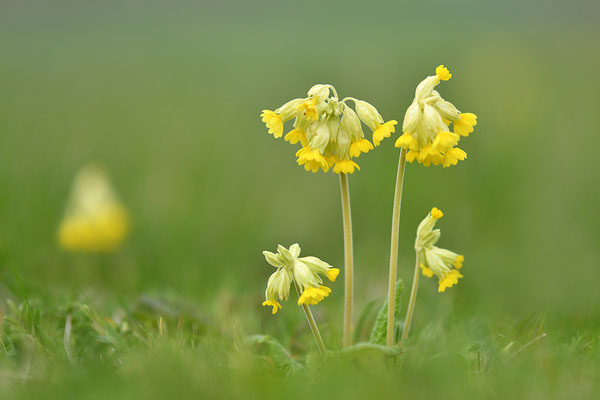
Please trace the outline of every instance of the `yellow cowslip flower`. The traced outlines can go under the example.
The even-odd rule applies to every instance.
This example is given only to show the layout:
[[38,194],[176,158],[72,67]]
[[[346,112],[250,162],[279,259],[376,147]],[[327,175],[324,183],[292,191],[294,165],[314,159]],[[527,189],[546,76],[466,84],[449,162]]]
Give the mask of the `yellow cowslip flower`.
[[433,230],[435,224],[443,215],[442,211],[434,207],[427,216],[420,224],[417,229],[417,237],[415,243],[415,248],[420,263],[420,267],[423,275],[430,278],[436,275],[439,280],[438,292],[443,292],[448,288],[458,283],[458,279],[463,277],[458,270],[463,266],[464,256],[458,254],[448,250],[436,247],[435,245],[439,239],[441,234],[439,229]]
[[74,252],[112,252],[117,250],[129,232],[129,217],[126,209],[118,200],[104,171],[97,166],[89,165],[82,168],[75,177],[69,200],[62,220],[58,230],[58,243],[64,250]]
[[[477,124],[477,118],[475,114],[469,113],[462,113],[451,103],[443,99],[434,88],[442,81],[449,80],[452,76],[445,66],[441,65],[436,68],[436,75],[425,78],[417,87],[414,100],[406,112],[402,127],[403,133],[396,141],[395,146],[409,149],[405,159],[410,162],[416,160],[427,167],[432,164],[447,167],[456,164],[467,157],[466,152],[456,146],[462,136],[467,136],[473,131],[473,127]],[[449,124],[453,124],[454,133],[450,131]]]
[[263,251],[266,261],[277,269],[268,279],[263,306],[272,306],[274,315],[281,306],[278,300],[285,300],[289,299],[290,286],[292,282],[296,283],[300,293],[298,305],[317,304],[331,293],[331,289],[322,285],[323,281],[319,275],[327,276],[330,281],[335,282],[340,270],[315,257],[310,256],[299,258],[301,250],[297,243],[290,246],[289,250],[279,244],[277,253]]
[[[274,111],[263,110],[261,116],[268,129],[268,132],[278,138],[283,135],[283,124],[294,118],[293,130],[286,134],[284,139],[292,144],[300,142],[302,147],[296,154],[298,164],[304,166],[305,170],[315,173],[320,170],[327,172],[330,168],[336,173],[351,174],[360,167],[353,159],[374,149],[373,144],[364,137],[361,121],[373,131],[373,143],[377,146],[385,137],[389,137],[395,130],[396,121],[385,122],[376,109],[369,103],[350,97],[340,100],[334,87],[327,84],[317,84],[308,91],[308,97],[291,100]],[[346,103],[354,101],[355,111]]]

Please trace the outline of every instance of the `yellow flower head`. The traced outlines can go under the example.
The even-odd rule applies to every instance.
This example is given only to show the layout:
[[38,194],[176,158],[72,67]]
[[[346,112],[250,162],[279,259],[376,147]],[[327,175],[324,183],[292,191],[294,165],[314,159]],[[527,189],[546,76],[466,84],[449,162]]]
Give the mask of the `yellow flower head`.
[[[469,135],[477,123],[477,115],[470,113],[462,113],[451,103],[443,99],[438,92],[434,89],[440,82],[448,80],[453,76],[445,66],[441,65],[436,68],[436,75],[425,78],[417,87],[414,100],[406,112],[402,127],[403,133],[396,141],[395,146],[409,149],[406,157],[407,161],[412,162],[416,160],[425,166],[434,165],[442,165],[448,167],[466,159],[467,153],[456,147],[461,137]],[[449,129],[452,123],[454,132]]]
[[[296,154],[298,164],[303,166],[308,171],[316,172],[320,170],[326,172],[331,169],[336,173],[350,174],[361,168],[352,160],[374,149],[373,144],[364,137],[362,123],[373,131],[373,143],[377,146],[385,138],[390,136],[395,130],[396,121],[385,122],[374,106],[364,101],[349,97],[340,101],[334,87],[327,84],[317,84],[308,91],[308,97],[291,100],[274,111],[263,110],[261,116],[268,129],[268,132],[278,138],[282,136],[285,122],[294,119],[293,130],[285,135],[285,140],[293,144],[300,142],[302,147]],[[353,101],[354,109],[349,106]]]
[[116,251],[127,235],[129,230],[129,219],[127,211],[117,198],[104,171],[96,166],[88,165],[80,170],[75,179],[66,209],[58,230],[58,243],[65,250],[75,252],[111,252]]
[[439,229],[433,229],[437,221],[443,217],[443,212],[437,208],[434,207],[424,220],[420,224],[417,229],[417,237],[415,243],[415,249],[420,262],[420,267],[423,275],[430,278],[436,275],[439,280],[438,292],[443,292],[448,288],[458,283],[458,279],[464,276],[458,271],[462,267],[464,260],[464,256],[435,246],[441,234]]
[[317,304],[331,293],[331,289],[322,285],[323,282],[321,276],[326,276],[330,281],[334,282],[339,274],[340,270],[315,257],[310,256],[299,258],[301,249],[298,244],[294,244],[288,249],[278,244],[277,254],[267,251],[262,251],[268,263],[277,268],[277,269],[268,279],[263,306],[272,306],[274,315],[281,306],[278,300],[285,300],[289,299],[290,286],[293,281],[299,286],[300,296],[298,300],[298,305],[307,304]]

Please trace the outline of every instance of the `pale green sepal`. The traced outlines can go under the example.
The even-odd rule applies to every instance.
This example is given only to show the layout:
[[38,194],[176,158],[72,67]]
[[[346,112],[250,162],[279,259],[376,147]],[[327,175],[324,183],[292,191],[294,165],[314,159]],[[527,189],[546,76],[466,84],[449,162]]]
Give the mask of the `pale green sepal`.
[[282,257],[278,254],[273,253],[268,251],[263,251],[263,255],[264,255],[267,262],[271,265],[275,267],[280,268],[285,266],[285,262]]

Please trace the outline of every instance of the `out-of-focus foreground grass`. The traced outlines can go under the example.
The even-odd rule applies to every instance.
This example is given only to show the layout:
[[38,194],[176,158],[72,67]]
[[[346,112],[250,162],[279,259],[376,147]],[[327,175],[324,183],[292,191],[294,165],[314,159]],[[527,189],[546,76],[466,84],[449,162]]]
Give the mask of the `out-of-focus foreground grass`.
[[[480,119],[475,131],[463,144],[470,158],[449,170],[408,165],[401,221],[400,276],[408,283],[412,273],[414,228],[434,204],[444,210],[442,246],[465,253],[464,280],[441,296],[429,281],[423,281],[414,324],[415,344],[402,359],[399,372],[371,371],[366,375],[382,392],[457,395],[463,390],[479,395],[525,392],[533,396],[591,393],[600,370],[598,349],[600,232],[597,205],[600,201],[596,161],[600,55],[596,49],[598,6],[592,2],[459,2],[426,5],[346,2],[338,4],[309,1],[298,4],[235,1],[205,4],[137,2],[115,5],[60,2],[50,5],[1,1],[0,20],[0,266],[3,276],[1,313],[4,317],[1,388],[13,394],[85,398],[165,396],[177,388],[190,397],[198,392],[255,397],[280,392],[301,394],[306,378],[301,374],[284,379],[260,372],[233,343],[235,334],[271,333],[299,358],[313,347],[299,309],[290,301],[275,318],[259,305],[270,268],[260,251],[299,242],[304,250],[340,267],[343,260],[338,178],[331,173],[313,175],[294,164],[295,148],[269,136],[258,115],[263,108],[275,108],[290,98],[302,96],[314,83],[332,83],[341,94],[372,101],[386,119],[402,120],[417,83],[442,63],[455,75],[439,89],[443,96]],[[74,172],[89,160],[105,165],[133,218],[134,232],[119,254],[102,257],[65,255],[56,246],[56,231]],[[398,152],[390,138],[379,149],[362,157],[361,171],[351,177],[358,309],[385,296],[393,186]],[[371,386],[355,378],[366,369],[348,367],[345,379],[337,366],[314,376],[322,393],[372,394]],[[335,348],[339,336],[342,284],[336,283],[332,296],[315,310],[329,344]],[[67,315],[73,319],[73,354],[70,359],[63,340]],[[167,333],[158,331],[159,317],[167,318]],[[16,284],[11,269],[23,280]]]

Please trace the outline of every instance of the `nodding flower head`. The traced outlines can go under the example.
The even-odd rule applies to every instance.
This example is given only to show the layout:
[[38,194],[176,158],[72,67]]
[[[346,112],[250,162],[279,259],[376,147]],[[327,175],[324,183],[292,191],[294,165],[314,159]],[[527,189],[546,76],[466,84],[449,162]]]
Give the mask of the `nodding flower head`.
[[275,314],[281,307],[280,300],[288,300],[290,291],[290,286],[292,282],[296,285],[300,294],[298,305],[317,304],[331,293],[331,289],[323,285],[322,275],[334,283],[340,270],[317,258],[311,256],[299,258],[301,249],[298,244],[294,244],[288,249],[278,244],[277,253],[263,251],[266,261],[277,269],[268,279],[263,306],[273,306],[272,313]]
[[[293,119],[293,129],[285,135],[284,139],[292,144],[300,142],[301,148],[296,154],[298,164],[303,166],[308,171],[316,172],[320,170],[326,172],[331,169],[336,173],[348,174],[360,169],[354,159],[371,150],[385,138],[390,136],[395,130],[396,121],[385,122],[375,107],[367,102],[350,97],[340,100],[334,87],[327,84],[317,84],[308,91],[308,97],[294,99],[286,103],[274,111],[263,110],[261,116],[270,133],[276,138],[283,136],[284,123]],[[362,124],[366,125],[373,132],[372,143],[364,136]],[[354,109],[350,107],[349,103],[354,103]]]
[[441,235],[440,229],[433,229],[436,223],[443,215],[442,211],[434,207],[417,228],[417,235],[415,243],[415,249],[420,263],[420,267],[423,275],[430,278],[436,275],[439,280],[438,292],[443,292],[448,288],[458,283],[458,279],[464,277],[459,271],[462,267],[465,256],[435,246]]
[[[475,114],[469,113],[462,113],[451,103],[443,99],[438,92],[434,89],[440,82],[449,80],[452,75],[445,66],[441,65],[436,68],[436,74],[425,78],[417,87],[414,100],[406,112],[402,127],[403,133],[396,141],[395,146],[409,149],[405,159],[410,162],[416,160],[427,167],[432,164],[447,167],[456,164],[467,157],[466,152],[456,146],[462,136],[467,136],[473,131],[473,127],[477,124],[477,118]],[[454,133],[449,129],[452,123]]]

